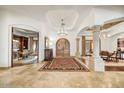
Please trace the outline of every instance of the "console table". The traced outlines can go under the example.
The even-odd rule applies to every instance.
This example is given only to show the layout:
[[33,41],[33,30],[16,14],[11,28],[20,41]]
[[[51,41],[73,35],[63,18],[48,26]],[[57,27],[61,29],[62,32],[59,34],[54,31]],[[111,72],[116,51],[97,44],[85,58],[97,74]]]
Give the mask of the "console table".
[[44,49],[44,58],[45,56],[44,60],[47,61],[52,61],[53,57],[53,50],[51,49]]

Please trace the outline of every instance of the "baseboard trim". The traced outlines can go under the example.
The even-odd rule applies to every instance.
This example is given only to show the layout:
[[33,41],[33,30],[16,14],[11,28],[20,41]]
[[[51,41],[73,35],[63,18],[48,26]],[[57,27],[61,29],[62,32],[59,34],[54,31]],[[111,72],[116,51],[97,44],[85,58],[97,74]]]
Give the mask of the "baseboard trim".
[[12,67],[0,67],[0,70],[5,70],[10,68]]

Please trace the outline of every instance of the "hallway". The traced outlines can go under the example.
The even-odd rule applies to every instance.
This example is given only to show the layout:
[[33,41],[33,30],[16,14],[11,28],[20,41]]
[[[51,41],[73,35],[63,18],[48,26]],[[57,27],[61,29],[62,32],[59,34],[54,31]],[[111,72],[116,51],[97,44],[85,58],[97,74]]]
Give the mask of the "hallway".
[[[0,43],[1,41],[0,50],[0,87],[9,88],[9,87],[14,88],[18,87],[21,88],[50,88],[95,88],[114,88],[112,87],[123,88],[124,86],[124,10],[124,6],[120,6],[110,5],[109,6],[103,5],[57,5],[24,5],[1,5],[0,8]],[[69,59],[60,59],[62,58],[71,58]],[[12,67],[16,65],[18,67]]]

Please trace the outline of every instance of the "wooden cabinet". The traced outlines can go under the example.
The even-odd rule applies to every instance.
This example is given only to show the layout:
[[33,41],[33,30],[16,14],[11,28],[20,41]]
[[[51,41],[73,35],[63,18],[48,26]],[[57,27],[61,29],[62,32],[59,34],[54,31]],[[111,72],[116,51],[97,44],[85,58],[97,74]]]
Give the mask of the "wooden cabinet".
[[45,56],[44,60],[47,61],[52,61],[53,57],[53,50],[51,49],[45,49],[44,52]]

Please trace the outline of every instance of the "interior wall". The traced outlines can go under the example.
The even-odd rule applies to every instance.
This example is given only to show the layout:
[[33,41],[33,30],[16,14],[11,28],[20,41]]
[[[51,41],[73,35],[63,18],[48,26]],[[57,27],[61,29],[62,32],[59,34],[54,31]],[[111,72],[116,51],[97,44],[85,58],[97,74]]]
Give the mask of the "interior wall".
[[[4,67],[8,66],[8,46],[7,48],[8,44],[8,32],[5,31],[5,29],[6,25],[5,27],[6,21],[6,15],[4,14],[3,13],[0,9],[1,13],[0,11],[0,39],[1,37],[0,42],[0,67]],[[7,30],[7,29],[6,28],[6,30]]]
[[10,67],[11,65],[11,31],[12,33],[11,28],[13,26],[25,29],[27,29],[39,32],[39,48],[40,46],[39,51],[39,61],[43,60],[44,56],[43,52],[44,46],[42,42],[43,42],[43,39],[44,35],[42,31],[43,29],[42,22],[41,22],[34,20],[31,18],[24,16],[19,15],[13,12],[9,12],[4,10],[1,10],[0,13],[2,13],[2,15],[0,15],[1,16],[0,19],[2,23],[1,26],[0,31],[0,35],[1,39],[0,40],[1,43],[0,48],[0,67]]
[[100,41],[101,41],[100,45],[101,47],[101,51],[110,51],[109,48],[109,41],[110,39],[106,37],[105,38],[106,34],[105,33],[101,33],[103,34],[100,36]]

